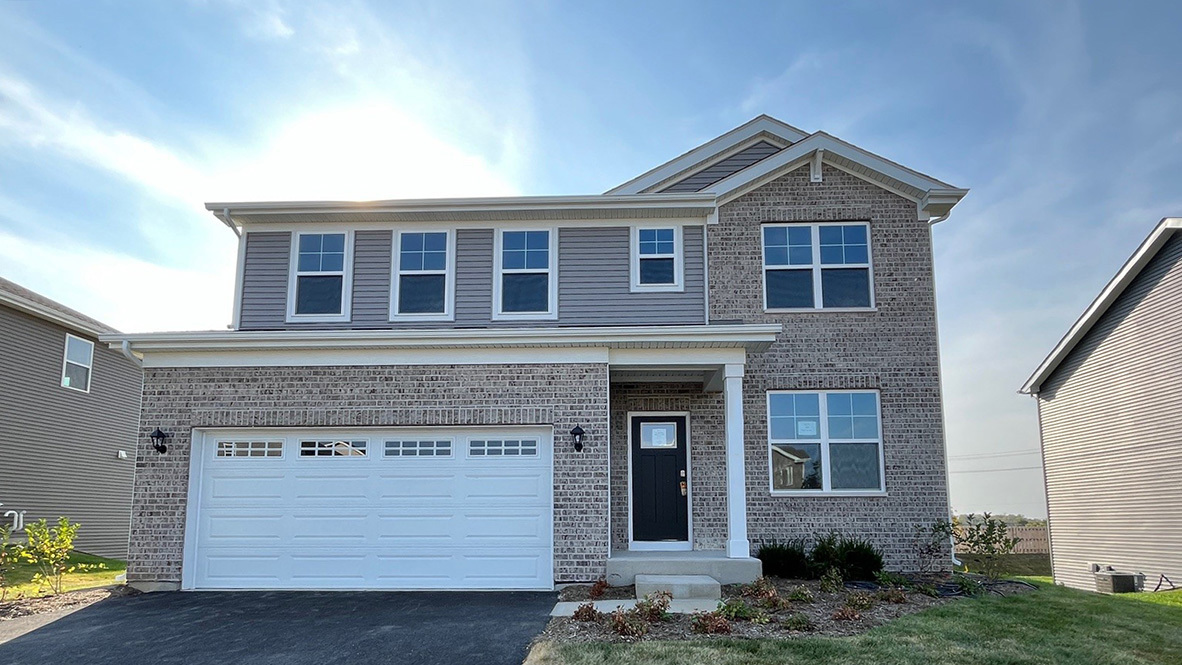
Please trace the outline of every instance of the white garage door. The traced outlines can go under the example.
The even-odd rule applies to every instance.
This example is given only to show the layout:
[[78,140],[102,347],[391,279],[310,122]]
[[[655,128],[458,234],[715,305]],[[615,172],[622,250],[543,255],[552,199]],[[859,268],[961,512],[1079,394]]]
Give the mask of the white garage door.
[[260,430],[195,432],[183,584],[188,589],[552,589],[552,527],[551,438],[549,429],[508,430],[319,430],[271,432]]

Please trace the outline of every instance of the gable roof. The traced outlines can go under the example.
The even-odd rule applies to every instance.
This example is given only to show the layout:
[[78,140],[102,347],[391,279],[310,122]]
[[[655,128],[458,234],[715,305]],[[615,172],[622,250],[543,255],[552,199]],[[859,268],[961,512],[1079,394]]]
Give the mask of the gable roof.
[[1174,234],[1182,230],[1182,218],[1164,218],[1159,223],[1068,331],[1062,339],[1021,388],[1019,392],[1027,394],[1037,394],[1043,385],[1073,350],[1104,315]]
[[79,331],[94,336],[119,332],[117,330],[79,312],[6,279],[0,277],[0,305],[6,305],[45,320],[58,324],[75,331]]

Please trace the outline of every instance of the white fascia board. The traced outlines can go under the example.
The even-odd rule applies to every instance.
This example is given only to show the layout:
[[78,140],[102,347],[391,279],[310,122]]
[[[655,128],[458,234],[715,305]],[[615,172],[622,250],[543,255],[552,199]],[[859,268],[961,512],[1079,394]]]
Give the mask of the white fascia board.
[[779,137],[788,145],[806,138],[808,134],[799,129],[766,115],[762,115],[667,162],[629,181],[608,190],[605,194],[609,195],[622,194],[636,194],[704,161],[721,154],[763,132]]
[[431,213],[528,211],[547,210],[626,209],[678,208],[695,209],[711,207],[714,203],[714,195],[701,193],[653,193],[647,194],[504,197],[417,199],[370,201],[298,201],[276,202],[210,202],[205,204],[206,209],[222,219],[227,210],[232,219],[234,213],[257,215],[288,215],[292,214],[381,212],[396,213]]
[[60,325],[74,331],[85,333],[93,337],[99,337],[109,333],[108,329],[100,329],[83,320],[65,313],[46,307],[39,303],[26,299],[14,294],[0,293],[0,303],[31,315]]
[[783,327],[779,324],[750,324],[743,325],[651,326],[414,330],[387,330],[209,331],[102,335],[99,340],[117,348],[126,340],[135,351],[146,353],[169,351],[212,351],[286,349],[440,349],[483,348],[607,347],[649,345],[740,347],[762,350],[772,343]]
[[1148,263],[1155,257],[1158,251],[1172,236],[1182,228],[1182,218],[1164,218],[1138,248],[1079,318],[1021,388],[1019,392],[1025,394],[1038,394],[1044,382],[1049,378],[1075,347],[1097,323]]
[[952,187],[948,184],[902,166],[824,133],[818,132],[779,152],[710,186],[707,190],[717,194],[719,206],[734,199],[782,172],[803,165],[819,150],[827,154],[836,154],[892,179],[928,193],[949,209],[968,191]]

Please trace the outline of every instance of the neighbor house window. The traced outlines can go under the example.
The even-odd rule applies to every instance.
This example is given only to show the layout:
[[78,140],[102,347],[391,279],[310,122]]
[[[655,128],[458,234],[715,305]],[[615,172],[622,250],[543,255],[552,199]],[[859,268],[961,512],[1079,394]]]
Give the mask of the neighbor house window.
[[61,386],[83,392],[89,391],[93,360],[94,345],[91,341],[67,334],[66,339]]
[[394,270],[395,270],[393,306],[391,314],[393,319],[449,319],[452,313],[453,274],[452,265],[452,234],[448,231],[400,232],[396,234]]
[[682,289],[683,262],[681,254],[682,236],[680,226],[666,228],[633,228],[631,260],[632,291],[668,291]]
[[878,392],[868,391],[801,392],[795,391],[771,391],[767,396],[771,485],[772,492],[878,492],[884,489],[882,473],[883,465]]
[[500,231],[496,263],[495,303],[497,318],[555,318],[557,314],[555,266],[556,255],[554,244],[556,232],[551,230],[506,231]]
[[765,310],[795,309],[873,308],[872,276],[869,245],[869,225],[865,223],[828,223],[824,224],[765,224],[762,229]]
[[311,320],[348,320],[349,266],[348,233],[298,233],[293,254],[294,271],[289,298],[289,316]]

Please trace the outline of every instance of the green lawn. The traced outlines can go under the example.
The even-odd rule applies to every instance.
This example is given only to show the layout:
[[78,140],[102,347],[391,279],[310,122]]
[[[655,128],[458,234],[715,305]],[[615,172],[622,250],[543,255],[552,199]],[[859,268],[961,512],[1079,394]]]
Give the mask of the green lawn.
[[534,663],[552,665],[644,665],[694,663],[717,665],[781,665],[829,663],[843,665],[973,664],[990,665],[1053,664],[1089,665],[1182,664],[1182,594],[1139,594],[1127,596],[1104,596],[1043,584],[1038,592],[1005,598],[995,596],[955,602],[903,618],[852,638],[813,637],[783,640],[742,640],[575,645],[535,652]]
[[[103,565],[103,569],[79,571],[66,574],[63,579],[63,591],[91,588],[115,584],[115,576],[126,571],[126,561],[109,559],[74,551],[70,558],[71,565],[82,564],[92,566]],[[37,570],[33,565],[18,562],[7,575],[7,597],[10,601],[15,598],[48,594],[47,589],[41,589],[31,581]]]
[[[1051,576],[1051,564],[1049,554],[1012,554],[1006,556],[1002,564],[1001,574],[1009,576]],[[969,554],[957,554],[957,558],[969,567],[970,572],[981,572],[979,564],[979,558]]]

